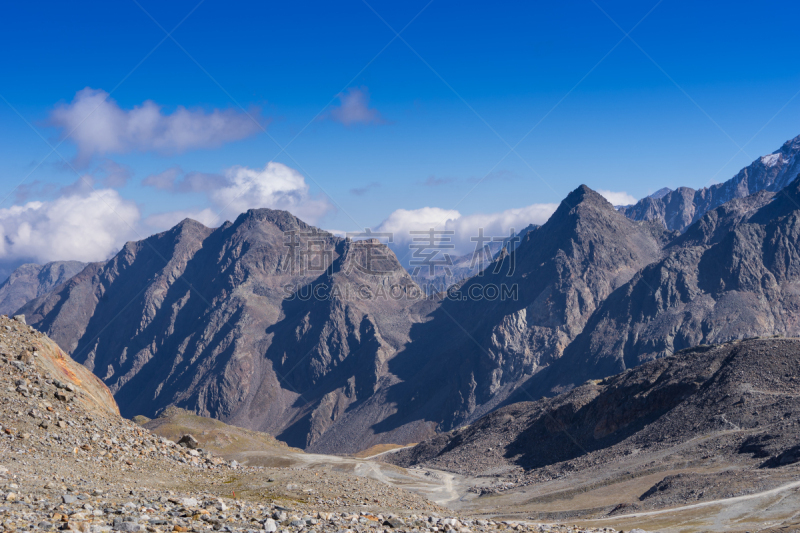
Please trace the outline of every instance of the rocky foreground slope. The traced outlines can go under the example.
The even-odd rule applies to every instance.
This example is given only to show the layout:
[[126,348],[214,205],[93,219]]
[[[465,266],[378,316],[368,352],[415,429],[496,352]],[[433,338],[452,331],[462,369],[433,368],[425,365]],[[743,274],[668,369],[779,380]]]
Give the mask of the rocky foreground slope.
[[722,499],[756,493],[798,480],[800,471],[800,339],[773,339],[738,340],[720,345],[699,347],[648,363],[606,379],[590,381],[564,394],[534,402],[520,402],[501,408],[470,425],[435,437],[414,447],[387,456],[383,459],[405,467],[417,465],[470,475],[498,477],[493,487],[475,487],[480,494],[515,494],[520,498],[516,505],[534,517],[547,515],[550,509],[570,509],[569,516],[600,517]]
[[250,467],[227,461],[200,449],[184,448],[120,417],[107,387],[62,352],[52,341],[24,324],[3,316],[0,324],[0,532],[67,530],[80,533],[123,532],[270,532],[441,531],[568,531],[567,527],[530,525],[452,516],[448,511],[414,494],[369,479],[331,470]]

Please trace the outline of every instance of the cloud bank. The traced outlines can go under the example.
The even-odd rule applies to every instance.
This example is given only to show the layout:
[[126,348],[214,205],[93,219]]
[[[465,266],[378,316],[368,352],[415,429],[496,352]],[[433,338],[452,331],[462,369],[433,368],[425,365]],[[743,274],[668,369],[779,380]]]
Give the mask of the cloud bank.
[[462,255],[474,251],[476,243],[469,239],[479,234],[479,229],[483,227],[483,235],[488,236],[507,237],[511,229],[519,231],[530,224],[543,224],[557,208],[559,204],[533,204],[522,208],[515,208],[493,213],[480,213],[469,215],[462,215],[459,211],[432,207],[426,207],[414,210],[399,209],[393,212],[379,225],[373,230],[381,232],[392,232],[394,242],[392,246],[399,257],[405,256],[413,237],[409,231],[424,231],[434,228],[438,230],[451,230],[455,233],[449,238],[456,248],[446,251],[452,255]]
[[601,195],[613,205],[616,206],[631,205],[637,202],[636,198],[626,192],[622,191],[617,192],[613,191],[598,189],[597,192]]
[[227,169],[223,175],[198,173],[184,173],[179,167],[173,167],[161,173],[149,176],[142,183],[161,190],[177,193],[199,192],[206,195],[214,208],[170,212],[148,217],[147,222],[152,228],[165,229],[188,216],[212,227],[220,224],[226,219],[232,219],[248,209],[259,208],[268,208],[288,211],[309,223],[314,224],[335,208],[327,198],[312,195],[303,175],[282,163],[270,162],[263,168],[251,168],[243,166],[235,166]]
[[139,209],[134,203],[124,199],[114,189],[100,189],[83,194],[77,193],[65,195],[51,201],[34,201],[0,210],[0,261],[30,260],[41,263],[56,260],[98,261],[109,258],[128,240],[138,238],[135,228],[140,218]]
[[264,168],[256,169],[240,166],[230,168],[223,175],[196,173],[184,173],[178,166],[149,177],[145,180],[152,187],[177,193],[202,193],[211,206],[153,214],[144,219],[137,205],[121,196],[110,184],[123,185],[130,173],[123,167],[109,162],[98,167],[95,175],[87,174],[73,184],[59,188],[38,188],[38,196],[50,196],[49,200],[27,201],[0,210],[0,266],[27,261],[42,263],[55,260],[101,261],[113,256],[127,241],[145,238],[155,231],[164,231],[186,218],[191,218],[211,227],[215,227],[249,209],[265,207],[286,210],[313,224],[334,208],[326,198],[313,196],[302,174],[280,163],[268,163]]
[[302,174],[282,163],[270,162],[262,169],[254,169],[236,165],[225,172],[226,185],[211,192],[210,196],[214,203],[226,212],[241,213],[248,209],[265,207],[290,211],[294,215],[312,224],[332,210],[333,206],[327,198],[312,196]]
[[127,110],[120,107],[105,91],[88,87],[76,93],[72,102],[55,107],[50,114],[49,125],[59,128],[64,136],[68,136],[78,147],[77,163],[85,164],[95,155],[137,151],[144,152],[151,151],[164,154],[178,153],[195,149],[217,147],[229,142],[243,139],[260,131],[260,127],[249,115],[231,110],[215,110],[208,112],[201,110],[190,110],[180,105],[173,113],[165,113],[161,106],[150,100]]

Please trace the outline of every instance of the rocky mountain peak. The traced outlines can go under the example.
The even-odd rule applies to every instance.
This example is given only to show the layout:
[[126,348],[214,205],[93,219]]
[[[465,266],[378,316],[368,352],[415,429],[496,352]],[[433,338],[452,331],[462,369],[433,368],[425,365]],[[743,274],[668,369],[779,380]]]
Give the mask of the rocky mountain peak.
[[169,230],[178,233],[195,230],[204,230],[209,228],[197,220],[187,217],[181,221]]
[[559,210],[563,207],[567,208],[571,210],[582,204],[590,205],[594,207],[613,210],[613,206],[601,195],[590,188],[586,185],[582,184],[567,195],[567,197],[560,203]]
[[256,224],[270,224],[282,231],[301,230],[314,230],[315,228],[296,217],[287,211],[281,210],[275,210],[267,208],[259,208],[249,210],[238,216],[233,226],[251,225]]

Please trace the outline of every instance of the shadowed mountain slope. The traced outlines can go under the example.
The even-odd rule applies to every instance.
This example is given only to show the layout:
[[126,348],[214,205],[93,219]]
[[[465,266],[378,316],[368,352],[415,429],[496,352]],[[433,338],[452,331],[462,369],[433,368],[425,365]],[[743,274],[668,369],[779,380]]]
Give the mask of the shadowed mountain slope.
[[[345,298],[346,289],[396,286],[401,291],[418,289],[387,249],[381,249],[386,259],[373,261],[373,268],[385,273],[372,276],[346,266],[377,247],[365,242],[350,242],[319,231],[285,212],[254,209],[213,231],[189,219],[170,230],[142,241],[128,243],[111,261],[91,265],[49,296],[33,300],[22,310],[35,327],[46,332],[110,386],[124,415],[151,414],[173,404],[210,416],[274,434],[285,432],[295,445],[308,446],[351,404],[372,393],[377,375],[384,371],[384,363],[406,340],[412,319],[409,301],[389,299],[378,301]],[[300,253],[318,245],[330,252],[315,259],[326,263],[316,270]],[[294,231],[297,248],[287,247],[287,231]]]
[[[283,211],[253,210],[213,231],[190,219],[163,233],[128,244],[109,262],[93,264],[51,293],[32,301],[22,309],[30,322],[49,335],[103,380],[115,394],[123,414],[151,414],[171,404],[244,427],[266,431],[293,445],[319,451],[354,451],[383,442],[414,442],[491,410],[529,376],[558,359],[602,300],[647,264],[659,259],[670,236],[653,224],[632,222],[584,185],[571,193],[546,225],[528,233],[512,253],[502,252],[482,275],[463,282],[454,290],[461,295],[440,302],[420,299],[420,290],[386,247],[372,241],[351,242],[319,231]],[[294,268],[286,231],[295,231],[299,251],[316,245],[329,251],[323,259],[326,269]],[[508,292],[503,299],[480,293],[489,286]],[[369,259],[373,273],[351,267]]]
[[[763,191],[712,210],[683,234],[667,231],[657,222],[633,222],[587,186],[572,191],[545,225],[526,234],[513,252],[502,251],[483,272],[451,288],[445,299],[427,300],[390,250],[376,241],[348,241],[315,229],[286,212],[254,209],[214,231],[190,220],[143,241],[129,243],[110,262],[93,264],[49,294],[32,301],[22,309],[28,319],[106,382],[125,414],[152,414],[170,405],[274,435],[293,446],[320,452],[355,452],[376,444],[416,442],[475,420],[506,402],[555,394],[593,378],[602,378],[687,347],[758,335],[797,334],[799,251],[800,180],[777,194]],[[302,251],[326,249],[318,258]]]

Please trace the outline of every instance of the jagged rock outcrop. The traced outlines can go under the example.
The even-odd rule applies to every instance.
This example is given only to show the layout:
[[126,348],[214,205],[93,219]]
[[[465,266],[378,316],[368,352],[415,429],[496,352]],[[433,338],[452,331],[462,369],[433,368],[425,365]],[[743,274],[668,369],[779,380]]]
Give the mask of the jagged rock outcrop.
[[25,264],[14,270],[6,280],[0,286],[0,314],[10,315],[29,301],[47,294],[85,268],[87,264],[76,261],[56,261],[43,265],[31,264]]
[[661,189],[657,193],[644,198],[633,205],[620,208],[621,212],[633,220],[657,220],[670,230],[683,231],[709,211],[731,200],[745,197],[760,191],[777,192],[787,186],[800,172],[800,136],[788,141],[778,150],[769,155],[762,156],[727,181],[697,190],[686,187],[680,187],[673,191]]

